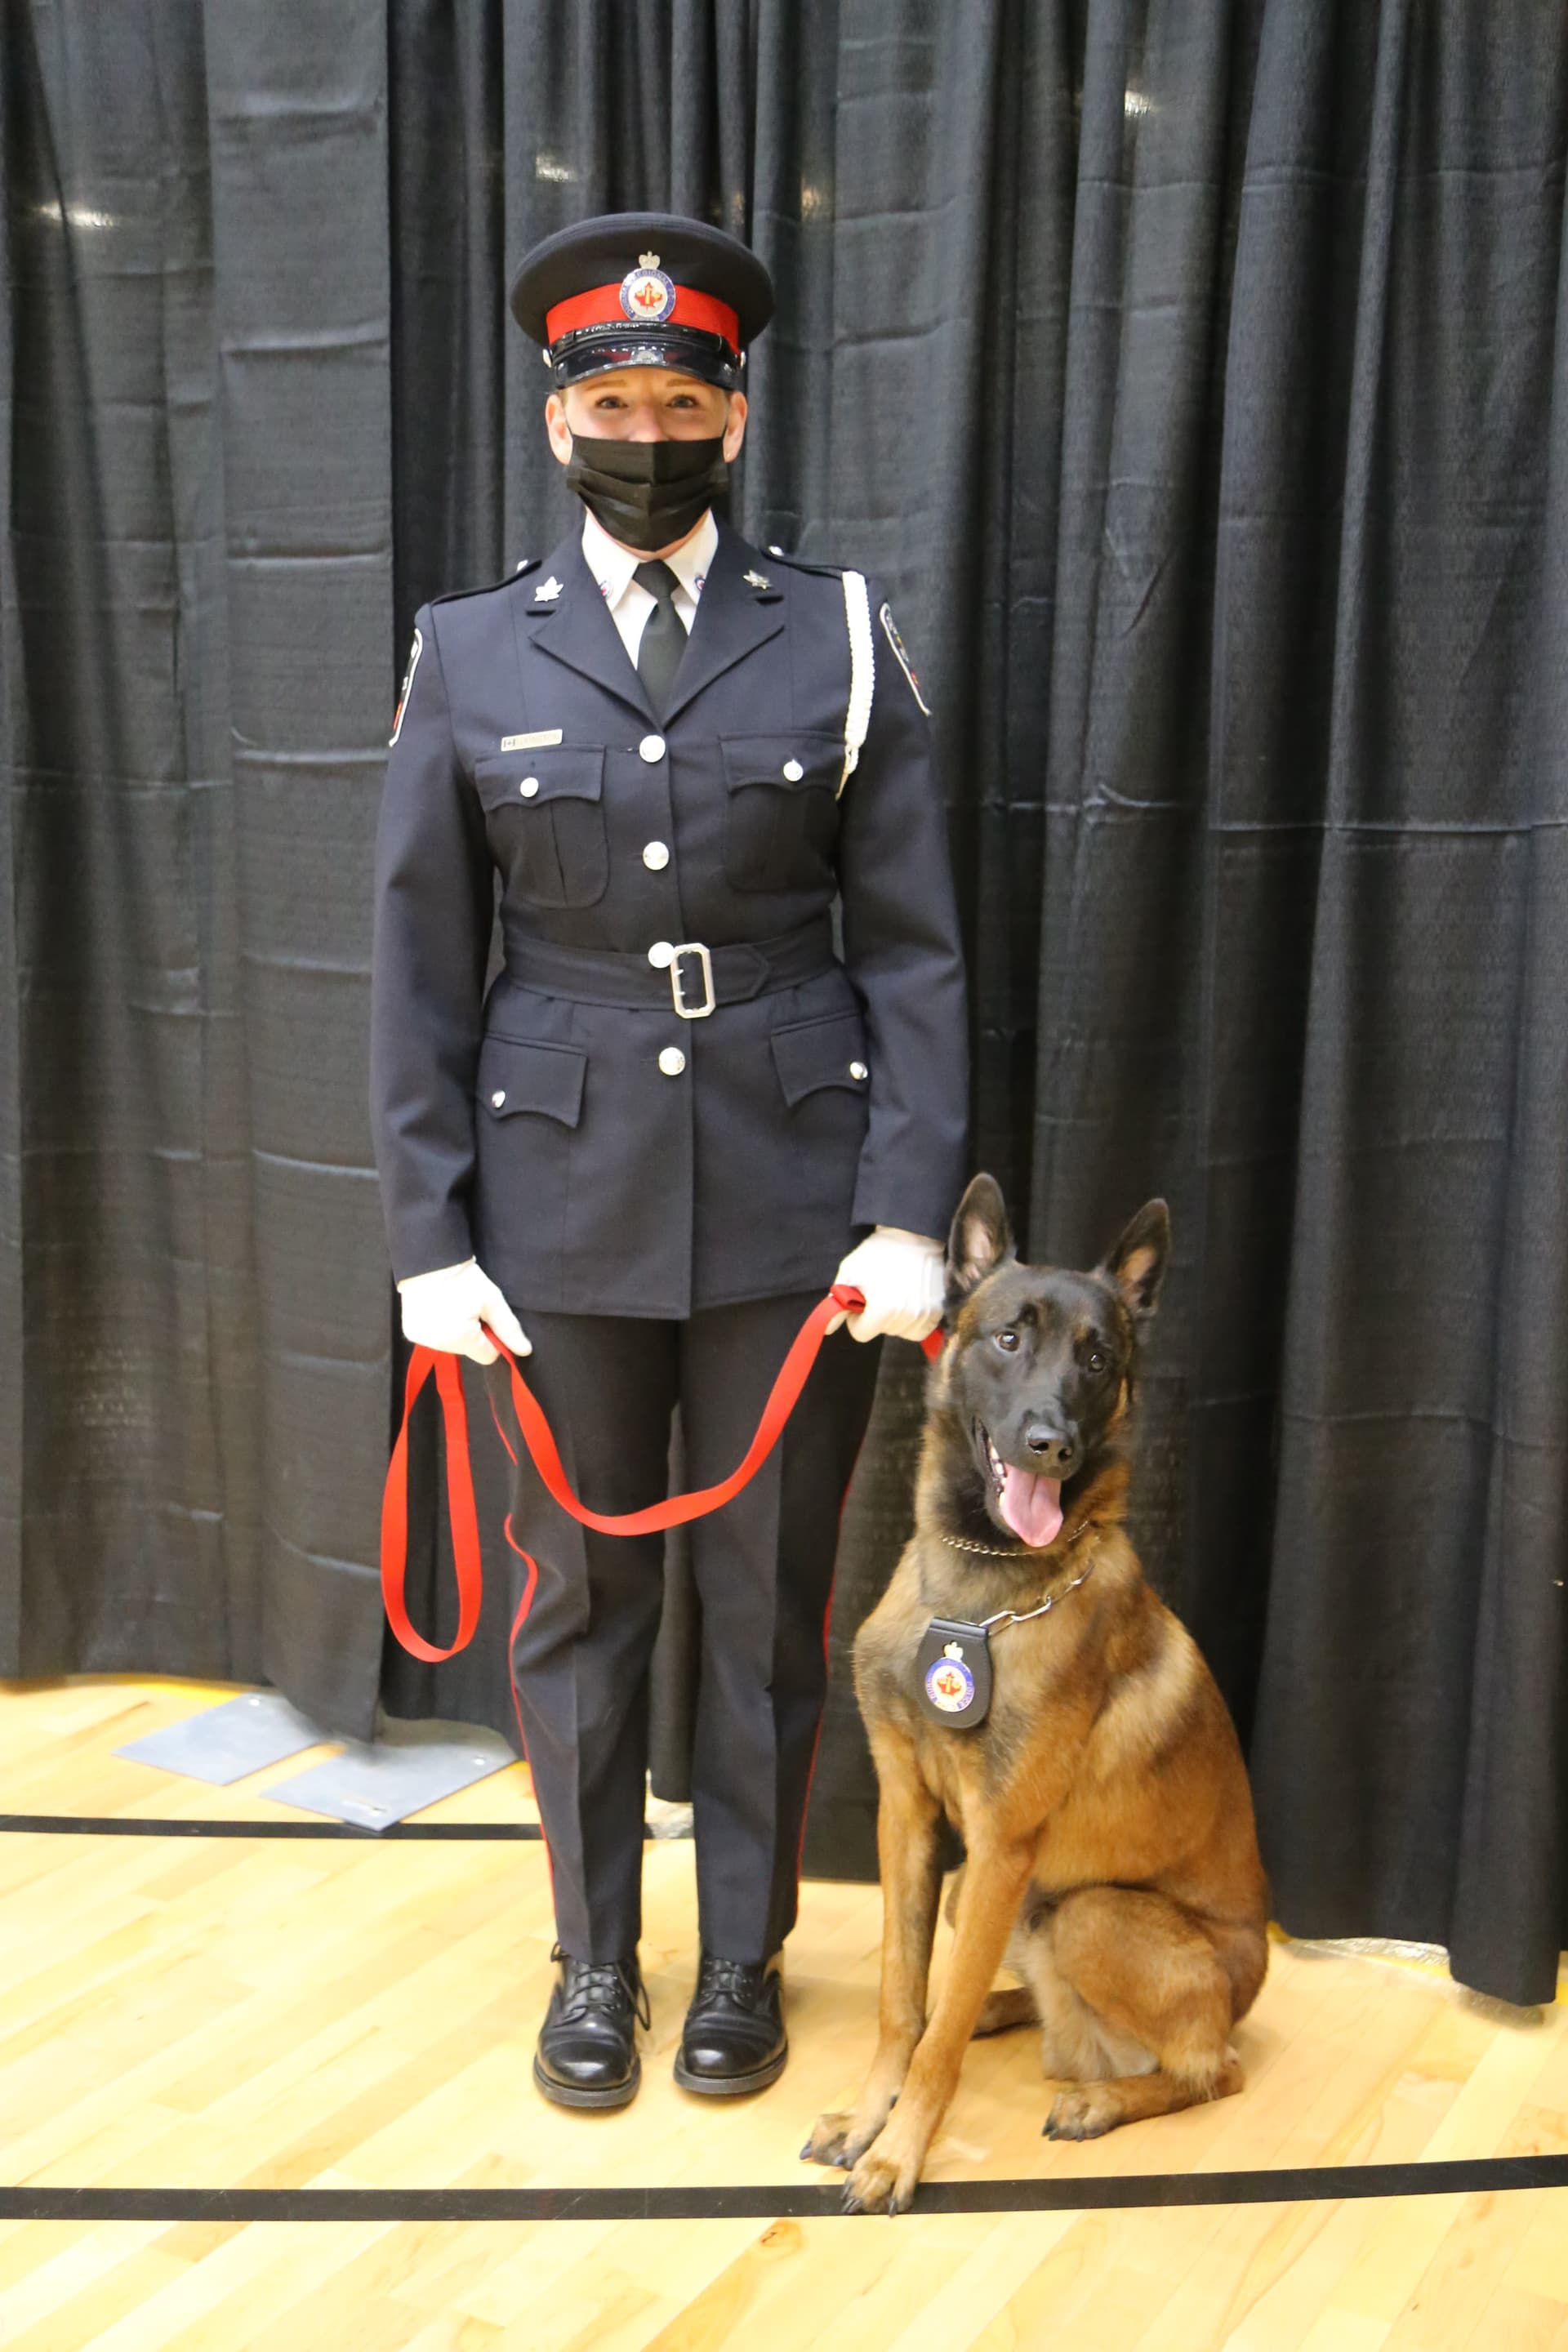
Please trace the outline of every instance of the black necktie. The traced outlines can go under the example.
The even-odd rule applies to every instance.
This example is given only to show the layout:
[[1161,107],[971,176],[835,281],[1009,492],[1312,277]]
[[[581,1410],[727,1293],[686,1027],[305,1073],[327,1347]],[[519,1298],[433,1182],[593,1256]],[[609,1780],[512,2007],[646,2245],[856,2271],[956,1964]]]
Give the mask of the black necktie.
[[639,645],[636,666],[657,717],[663,718],[673,681],[687,644],[687,634],[673,604],[673,593],[679,582],[670,566],[660,560],[638,563],[632,576],[655,599],[655,607],[647,619]]

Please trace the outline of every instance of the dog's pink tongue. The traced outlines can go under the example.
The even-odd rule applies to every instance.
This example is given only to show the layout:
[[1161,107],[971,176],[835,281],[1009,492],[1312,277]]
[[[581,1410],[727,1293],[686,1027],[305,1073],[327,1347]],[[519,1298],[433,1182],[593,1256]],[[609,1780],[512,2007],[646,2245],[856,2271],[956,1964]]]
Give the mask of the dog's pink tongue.
[[1060,1481],[1005,1465],[998,1502],[1003,1517],[1020,1540],[1035,1549],[1050,1545],[1061,1528],[1063,1514],[1060,1503]]

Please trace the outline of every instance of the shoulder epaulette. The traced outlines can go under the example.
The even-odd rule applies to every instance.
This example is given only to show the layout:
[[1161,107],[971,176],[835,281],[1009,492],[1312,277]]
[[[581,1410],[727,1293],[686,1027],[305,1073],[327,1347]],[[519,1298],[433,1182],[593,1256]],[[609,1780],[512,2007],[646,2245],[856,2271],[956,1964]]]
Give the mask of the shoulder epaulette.
[[770,544],[766,551],[769,556],[796,570],[824,577],[841,579],[846,567],[809,561]]
[[492,593],[509,586],[520,577],[525,576],[539,567],[543,558],[528,558],[520,562],[510,574],[499,581],[446,592],[428,600],[433,606],[466,598]]

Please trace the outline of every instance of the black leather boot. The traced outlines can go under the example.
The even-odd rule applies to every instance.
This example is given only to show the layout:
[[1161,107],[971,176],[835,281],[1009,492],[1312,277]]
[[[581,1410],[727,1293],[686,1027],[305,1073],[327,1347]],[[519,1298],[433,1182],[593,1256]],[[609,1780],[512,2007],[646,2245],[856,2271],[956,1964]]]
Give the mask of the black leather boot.
[[539,2037],[532,2070],[536,2085],[551,2101],[572,2107],[614,2107],[628,2104],[639,2086],[641,2068],[634,2031],[638,2021],[647,2029],[651,2018],[636,1957],[599,1964],[576,1959],[555,1946],[551,1956],[562,1968]]
[[736,1962],[702,1951],[697,1987],[686,2017],[682,2041],[674,2067],[675,2080],[688,2090],[709,2095],[736,2095],[761,2090],[774,2082],[783,2072],[789,2050],[782,2013],[782,1982],[779,1956],[761,1964]]

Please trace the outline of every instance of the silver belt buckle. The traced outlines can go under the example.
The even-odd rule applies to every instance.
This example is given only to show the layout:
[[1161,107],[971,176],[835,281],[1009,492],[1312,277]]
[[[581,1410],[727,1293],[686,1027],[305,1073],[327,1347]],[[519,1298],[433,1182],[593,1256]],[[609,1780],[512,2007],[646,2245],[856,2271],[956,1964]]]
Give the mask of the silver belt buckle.
[[[701,943],[690,942],[676,946],[669,968],[674,1009],[679,1016],[689,1021],[707,1017],[715,1008],[711,960],[709,949]],[[706,1001],[693,1007],[684,1001],[680,971],[681,959],[689,954],[699,958]]]

